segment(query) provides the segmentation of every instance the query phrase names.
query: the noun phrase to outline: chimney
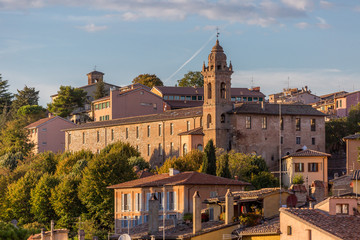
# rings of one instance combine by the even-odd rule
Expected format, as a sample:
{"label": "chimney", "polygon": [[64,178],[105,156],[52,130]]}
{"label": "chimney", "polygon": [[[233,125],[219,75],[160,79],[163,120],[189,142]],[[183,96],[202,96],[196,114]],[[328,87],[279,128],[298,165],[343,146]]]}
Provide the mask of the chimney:
{"label": "chimney", "polygon": [[193,234],[195,234],[200,231],[201,231],[202,226],[201,225],[201,199],[198,191],[196,191],[193,196]]}
{"label": "chimney", "polygon": [[225,196],[225,224],[229,224],[233,222],[234,210],[234,198],[232,193],[231,192],[229,188]]}
{"label": "chimney", "polygon": [[173,168],[169,168],[169,176],[173,176],[178,174],[181,172]]}
{"label": "chimney", "polygon": [[53,115],[50,111],[48,114],[48,118],[51,118]]}
{"label": "chimney", "polygon": [[55,233],[54,224],[54,220],[51,220],[51,231],[50,240],[55,240]]}
{"label": "chimney", "polygon": [[156,198],[155,193],[152,193],[152,195],[149,201],[149,233],[151,234],[155,234],[159,229],[159,216],[158,218],[159,210],[159,200]]}

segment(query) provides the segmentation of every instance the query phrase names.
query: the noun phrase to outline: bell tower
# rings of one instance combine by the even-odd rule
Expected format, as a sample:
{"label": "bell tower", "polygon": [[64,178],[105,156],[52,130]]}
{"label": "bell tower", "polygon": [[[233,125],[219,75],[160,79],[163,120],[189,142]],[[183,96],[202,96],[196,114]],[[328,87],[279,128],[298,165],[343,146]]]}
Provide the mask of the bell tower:
{"label": "bell tower", "polygon": [[226,113],[232,109],[231,96],[231,76],[233,72],[231,61],[228,67],[227,58],[217,38],[216,43],[208,57],[208,66],[206,66],[204,62],[201,74],[204,76],[204,94],[203,117],[204,145],[211,139],[213,140],[216,147],[220,147],[225,150],[229,150],[228,132],[229,134],[229,120]]}

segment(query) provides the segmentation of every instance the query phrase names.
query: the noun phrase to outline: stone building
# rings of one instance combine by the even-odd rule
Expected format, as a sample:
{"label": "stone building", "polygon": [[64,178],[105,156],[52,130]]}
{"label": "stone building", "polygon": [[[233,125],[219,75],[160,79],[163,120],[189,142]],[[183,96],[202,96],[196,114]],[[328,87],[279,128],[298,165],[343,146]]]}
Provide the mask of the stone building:
{"label": "stone building", "polygon": [[232,64],[227,64],[226,56],[218,40],[209,55],[208,66],[203,65],[202,72],[204,79],[204,101],[203,106],[166,111],[162,113],[123,118],[105,121],[82,124],[73,129],[66,129],[66,149],[72,151],[87,149],[96,152],[113,142],[120,141],[128,142],[139,150],[142,156],[153,165],[161,165],[167,157],[183,155],[194,149],[202,149],[207,143],[211,138],[217,147],[244,153],[255,153],[263,156],[270,168],[276,169],[279,159],[279,146],[281,146],[281,155],[290,154],[306,145],[311,145],[312,150],[325,151],[325,129],[324,114],[314,109],[309,105],[282,105],[259,102],[250,102],[232,103],[231,98],[231,76],[233,72]]}

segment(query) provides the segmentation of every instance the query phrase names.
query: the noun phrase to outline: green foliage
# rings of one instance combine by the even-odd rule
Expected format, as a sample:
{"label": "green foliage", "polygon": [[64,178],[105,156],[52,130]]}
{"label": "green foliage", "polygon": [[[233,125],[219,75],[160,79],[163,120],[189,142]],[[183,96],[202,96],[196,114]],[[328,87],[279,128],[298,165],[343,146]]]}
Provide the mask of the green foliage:
{"label": "green foliage", "polygon": [[31,105],[38,105],[39,93],[39,91],[36,91],[35,88],[27,87],[26,84],[23,90],[17,90],[18,93],[14,95],[15,99],[13,101],[11,106],[12,110],[16,113],[20,107],[21,108],[22,106]]}
{"label": "green foliage", "polygon": [[192,222],[193,218],[193,213],[185,213],[183,216],[183,221],[186,221],[184,222],[188,221]]}
{"label": "green foliage", "polygon": [[5,110],[5,112],[9,110],[11,103],[12,97],[13,97],[11,93],[8,92],[8,86],[9,88],[8,81],[9,80],[2,80],[2,77],[0,73],[0,114],[2,114]]}
{"label": "green foliage", "polygon": [[295,184],[303,184],[304,182],[304,180],[302,175],[298,174],[299,175],[295,175],[292,180],[292,183]]}
{"label": "green foliage", "polygon": [[54,211],[50,202],[51,190],[55,188],[59,184],[59,180],[55,176],[45,173],[40,179],[36,185],[31,191],[31,201],[30,199],[31,207],[31,212],[34,216],[34,219],[39,222],[45,224],[49,223],[52,220],[56,219],[55,211]]}
{"label": "green foliage", "polygon": [[128,159],[129,164],[133,167],[137,166],[138,170],[150,169],[150,165],[149,162],[145,161],[144,158],[136,156],[133,156]]}
{"label": "green foliage", "polygon": [[244,225],[250,227],[250,226],[254,226],[258,224],[259,224],[260,220],[261,220],[262,216],[261,214],[251,213],[247,213],[245,214],[241,214],[239,217],[239,219],[240,223]]}
{"label": "green foliage", "polygon": [[12,171],[16,168],[19,161],[23,161],[24,157],[23,153],[19,152],[15,153],[16,154],[9,152],[11,153],[7,153],[1,156],[0,157],[0,166],[2,166],[9,169],[11,171]]}
{"label": "green foliage", "polygon": [[4,222],[0,220],[0,239],[3,240],[24,240],[28,238],[33,232],[34,231],[29,230],[19,227],[15,227],[13,224]]}
{"label": "green foliage", "polygon": [[349,133],[352,134],[359,132],[360,132],[360,103],[359,103],[356,105],[351,107],[351,108],[348,115],[347,120],[347,128]]}
{"label": "green foliage", "polygon": [[257,189],[272,187],[278,187],[279,185],[279,180],[272,174],[270,172],[262,171],[256,175],[254,174],[252,175],[250,183]]}
{"label": "green foliage", "polygon": [[66,152],[64,153],[60,156],[56,171],[56,175],[60,176],[61,175],[66,175],[72,173],[74,173],[78,175],[81,174],[82,170],[86,167],[88,163],[93,157],[94,156],[92,152],[87,150],[80,150],[82,151],[74,152],[75,153]]}
{"label": "green foliage", "polygon": [[216,175],[220,177],[231,178],[231,176],[229,168],[229,156],[226,152],[218,157],[217,164]]}
{"label": "green foliage", "polygon": [[185,74],[183,78],[177,81],[179,87],[195,87],[193,86],[199,87],[203,87],[204,83],[204,80],[202,74],[198,71],[192,72],[194,71],[189,71],[189,72]]}
{"label": "green foliage", "polygon": [[51,195],[50,199],[51,205],[56,214],[59,219],[57,222],[57,226],[60,227],[68,228],[72,229],[74,227],[76,219],[85,209],[78,197],[78,188],[80,181],[79,177],[72,175],[66,175],[61,181],[55,188],[51,189]]}
{"label": "green foliage", "polygon": [[78,88],[74,88],[70,86],[60,86],[60,90],[58,91],[57,96],[53,101],[53,103],[49,104],[48,105],[48,110],[54,114],[62,117],[66,117],[70,115],[75,109],[79,107],[83,107],[85,103],[87,93],[83,90]]}
{"label": "green foliage", "polygon": [[180,172],[189,171],[199,171],[200,168],[202,164],[203,160],[204,153],[198,150],[193,150],[184,156],[181,156],[177,158],[176,157],[170,158],[168,158],[160,168],[157,168],[157,173],[161,174],[162,173],[167,173],[169,172],[169,168],[173,168],[180,171]]}
{"label": "green foliage", "polygon": [[79,189],[79,197],[84,205],[85,205],[89,214],[93,220],[96,227],[100,228],[100,226],[108,230],[110,230],[113,225],[114,203],[114,194],[112,189],[107,189],[108,186],[135,179],[136,176],[132,170],[132,167],[129,163],[128,158],[139,155],[135,148],[128,144],[117,142],[106,147],[97,155],[94,158],[84,170],[83,177]]}
{"label": "green foliage", "polygon": [[212,139],[210,139],[205,147],[204,152],[203,163],[201,167],[201,172],[213,175],[216,175],[216,160],[215,147]]}
{"label": "green foliage", "polygon": [[17,109],[17,116],[21,118],[24,122],[29,123],[34,122],[40,119],[45,117],[46,109],[43,108],[43,107],[36,105],[25,105]]}
{"label": "green foliage", "polygon": [[154,74],[140,74],[140,75],[133,79],[132,83],[139,83],[143,85],[147,86],[151,88],[155,86],[163,86],[163,82]]}
{"label": "green foliage", "polygon": [[96,89],[94,95],[94,99],[98,99],[106,96],[105,85],[103,81],[98,81],[96,84]]}

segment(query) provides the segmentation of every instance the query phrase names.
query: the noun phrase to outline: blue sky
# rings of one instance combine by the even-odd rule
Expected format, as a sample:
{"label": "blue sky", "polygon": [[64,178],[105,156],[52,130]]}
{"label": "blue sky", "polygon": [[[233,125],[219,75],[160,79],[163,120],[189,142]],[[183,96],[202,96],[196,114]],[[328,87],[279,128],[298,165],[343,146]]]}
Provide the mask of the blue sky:
{"label": "blue sky", "polygon": [[[105,73],[105,81],[122,86],[130,84],[133,78],[142,73],[156,74],[167,85],[173,86],[188,71],[200,71],[202,66],[215,42],[216,27],[219,27],[220,35],[219,40],[234,68],[232,87],[243,87],[260,86],[263,93],[268,94],[280,91],[287,86],[300,88],[306,85],[315,93],[319,95],[341,90],[351,91],[360,89],[360,29],[360,1],[272,0],[110,0],[0,0],[0,69],[3,79],[9,80],[10,88],[12,92],[23,88],[25,84],[40,90],[40,102],[44,107],[50,100],[50,95],[56,93],[60,85],[82,86],[87,83],[86,74],[95,68]],[[174,74],[182,66],[184,67]]]}

